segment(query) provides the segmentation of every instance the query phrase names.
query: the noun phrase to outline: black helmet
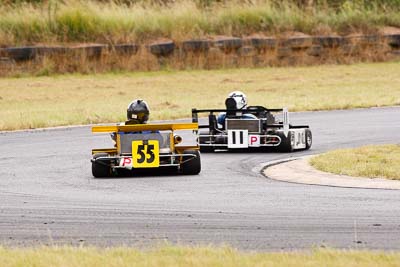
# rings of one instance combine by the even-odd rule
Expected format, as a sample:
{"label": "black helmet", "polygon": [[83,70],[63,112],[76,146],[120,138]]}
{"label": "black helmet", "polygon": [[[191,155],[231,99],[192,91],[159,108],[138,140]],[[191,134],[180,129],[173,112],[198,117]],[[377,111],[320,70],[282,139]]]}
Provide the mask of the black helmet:
{"label": "black helmet", "polygon": [[147,123],[147,122],[149,118],[149,114],[150,112],[148,104],[144,100],[140,99],[136,99],[131,102],[128,106],[127,111],[127,123],[130,124],[137,124],[135,123],[142,124]]}

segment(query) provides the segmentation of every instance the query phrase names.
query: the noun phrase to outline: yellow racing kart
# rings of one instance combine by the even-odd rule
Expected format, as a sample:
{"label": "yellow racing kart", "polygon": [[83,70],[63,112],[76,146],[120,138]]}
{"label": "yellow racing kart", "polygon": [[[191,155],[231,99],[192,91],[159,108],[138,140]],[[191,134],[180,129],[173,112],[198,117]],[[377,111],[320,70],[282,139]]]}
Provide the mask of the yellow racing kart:
{"label": "yellow racing kart", "polygon": [[92,127],[92,132],[97,133],[111,133],[112,138],[115,142],[115,147],[102,149],[92,149],[92,173],[94,177],[107,177],[116,176],[123,173],[134,173],[135,170],[144,169],[171,167],[176,169],[179,173],[190,175],[197,175],[201,170],[201,165],[199,148],[195,136],[192,140],[196,140],[190,144],[183,145],[183,139],[181,135],[176,134],[176,131],[189,132],[193,135],[198,129],[198,123],[176,123],[172,124],[145,124],[127,125],[105,126],[96,126]]}

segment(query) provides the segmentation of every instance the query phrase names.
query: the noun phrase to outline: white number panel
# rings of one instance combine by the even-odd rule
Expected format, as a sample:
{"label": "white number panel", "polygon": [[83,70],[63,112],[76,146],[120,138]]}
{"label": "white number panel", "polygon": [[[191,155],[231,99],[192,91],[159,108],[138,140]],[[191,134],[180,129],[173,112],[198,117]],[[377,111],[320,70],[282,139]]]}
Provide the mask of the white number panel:
{"label": "white number panel", "polygon": [[228,130],[228,148],[247,148],[248,146],[249,137],[248,136],[248,130]]}

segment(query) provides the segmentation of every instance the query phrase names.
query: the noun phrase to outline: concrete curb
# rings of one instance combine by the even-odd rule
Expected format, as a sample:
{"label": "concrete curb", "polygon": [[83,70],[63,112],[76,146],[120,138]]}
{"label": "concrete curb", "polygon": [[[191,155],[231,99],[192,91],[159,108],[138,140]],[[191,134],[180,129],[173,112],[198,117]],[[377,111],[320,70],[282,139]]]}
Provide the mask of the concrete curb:
{"label": "concrete curb", "polygon": [[305,157],[285,159],[267,163],[262,170],[261,173],[268,178],[275,180],[293,183],[328,186],[339,187],[352,188],[375,189],[396,190],[400,190],[400,181],[390,180],[379,178],[366,178],[332,174],[317,170],[310,165],[308,161],[311,156],[305,156]]}

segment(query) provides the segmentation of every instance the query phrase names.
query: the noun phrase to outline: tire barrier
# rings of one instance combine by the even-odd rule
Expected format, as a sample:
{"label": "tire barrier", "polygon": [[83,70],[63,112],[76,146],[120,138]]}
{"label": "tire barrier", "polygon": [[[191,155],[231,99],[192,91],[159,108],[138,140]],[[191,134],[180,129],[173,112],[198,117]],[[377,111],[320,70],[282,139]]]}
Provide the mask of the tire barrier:
{"label": "tire barrier", "polygon": [[189,40],[187,41],[183,41],[182,44],[182,49],[186,52],[195,52],[193,53],[199,52],[203,52],[208,51],[211,45],[211,42],[208,40]]}
{"label": "tire barrier", "polygon": [[392,48],[399,49],[400,47],[400,34],[395,34],[391,35],[386,35],[384,36],[388,43]]}
{"label": "tire barrier", "polygon": [[89,57],[96,58],[100,57],[103,49],[107,47],[107,45],[81,45],[83,46],[69,47],[63,47],[59,46],[51,47],[42,46],[22,47],[5,48],[1,49],[0,54],[1,54],[16,61],[16,62],[32,60],[40,56],[48,56],[61,55],[71,53],[83,53]]}
{"label": "tire barrier", "polygon": [[38,47],[36,51],[36,56],[50,56],[66,54],[68,52],[69,48],[60,46],[53,46],[51,47]]}
{"label": "tire barrier", "polygon": [[100,44],[96,44],[94,45],[82,45],[71,47],[70,46],[69,51],[73,54],[83,54],[87,57],[91,59],[98,59],[101,57],[103,50],[109,49],[108,48],[109,46],[108,45]]}
{"label": "tire barrier", "polygon": [[29,46],[27,47],[16,47],[4,48],[0,50],[0,54],[13,60],[18,61],[25,61],[34,59],[37,55],[37,50],[38,52],[39,47]]}
{"label": "tire barrier", "polygon": [[140,47],[136,44],[117,44],[110,47],[111,52],[112,51],[114,51],[118,54],[123,55],[134,55],[138,52],[139,48]]}
{"label": "tire barrier", "polygon": [[289,38],[282,40],[282,46],[287,47],[289,47],[293,49],[302,49],[311,47],[313,43],[313,38],[311,37],[289,37]]}
{"label": "tire barrier", "polygon": [[259,51],[264,51],[268,50],[275,49],[277,45],[277,39],[272,37],[248,37],[250,38],[245,38],[244,40],[248,45],[252,46]]}
{"label": "tire barrier", "polygon": [[[119,69],[138,70],[155,70],[168,66],[180,69],[196,67],[208,69],[213,68],[243,66],[247,67],[276,66],[321,64],[328,63],[348,63],[360,61],[384,61],[400,57],[400,34],[385,34],[381,35],[324,36],[311,36],[305,35],[280,38],[261,36],[250,36],[241,38],[225,36],[217,36],[211,39],[203,39],[185,40],[181,42],[175,42],[171,40],[165,40],[152,43],[148,45],[141,45],[133,43],[108,45],[104,44],[85,44],[77,46],[32,46],[0,48],[1,65],[15,69],[25,62],[33,61],[32,66],[39,63],[47,57],[52,58],[56,69],[62,69],[60,72],[79,71],[81,65],[88,60],[93,63],[92,67],[88,67],[85,71],[105,66],[103,70],[110,70],[114,67]],[[64,64],[64,68],[56,66],[61,62]],[[96,62],[101,60],[100,64]]]}
{"label": "tire barrier", "polygon": [[380,43],[382,38],[380,37],[382,36],[374,35],[357,35],[359,36],[354,36],[346,37],[345,40],[346,43],[351,44],[366,46],[374,45]]}
{"label": "tire barrier", "polygon": [[229,37],[219,37],[214,40],[214,46],[220,48],[220,50],[226,53],[232,52],[233,51],[237,51],[243,45],[243,41],[241,38]]}
{"label": "tire barrier", "polygon": [[165,57],[170,55],[174,52],[175,48],[175,43],[172,41],[166,41],[164,42],[154,43],[150,45],[149,44],[149,49],[152,54],[159,57]]}
{"label": "tire barrier", "polygon": [[346,42],[344,38],[339,36],[316,36],[318,37],[313,37],[313,39],[312,43],[316,45],[319,45],[325,48],[336,48],[345,44],[346,44]]}

